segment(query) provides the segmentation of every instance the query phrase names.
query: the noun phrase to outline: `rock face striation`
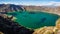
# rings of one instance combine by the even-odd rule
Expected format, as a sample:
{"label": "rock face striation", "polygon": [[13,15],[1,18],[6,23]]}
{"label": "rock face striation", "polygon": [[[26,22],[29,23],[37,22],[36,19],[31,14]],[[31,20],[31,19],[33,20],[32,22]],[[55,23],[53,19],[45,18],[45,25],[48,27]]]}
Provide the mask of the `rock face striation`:
{"label": "rock face striation", "polygon": [[33,32],[33,30],[31,30],[18,24],[19,23],[9,20],[11,19],[3,18],[1,15],[0,17],[0,32],[3,32],[5,34],[32,34]]}
{"label": "rock face striation", "polygon": [[8,4],[0,4],[0,11],[1,13],[6,12],[10,12],[19,11],[23,11],[23,7],[20,5]]}

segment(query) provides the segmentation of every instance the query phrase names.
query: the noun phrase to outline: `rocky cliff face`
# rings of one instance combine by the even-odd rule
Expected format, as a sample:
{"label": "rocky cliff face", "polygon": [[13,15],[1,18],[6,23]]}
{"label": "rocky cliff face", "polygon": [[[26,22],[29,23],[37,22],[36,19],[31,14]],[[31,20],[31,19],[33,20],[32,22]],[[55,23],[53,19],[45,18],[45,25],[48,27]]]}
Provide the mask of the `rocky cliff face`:
{"label": "rocky cliff face", "polygon": [[8,12],[19,11],[23,11],[22,6],[20,5],[8,4],[0,4],[0,12]]}

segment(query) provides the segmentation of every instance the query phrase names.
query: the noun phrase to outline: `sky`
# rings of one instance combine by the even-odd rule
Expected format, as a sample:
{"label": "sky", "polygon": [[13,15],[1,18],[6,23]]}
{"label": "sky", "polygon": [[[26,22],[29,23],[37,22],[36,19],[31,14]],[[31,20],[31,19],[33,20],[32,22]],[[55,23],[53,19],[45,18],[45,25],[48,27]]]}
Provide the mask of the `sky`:
{"label": "sky", "polygon": [[47,6],[45,5],[52,6],[60,6],[60,0],[0,0],[0,4],[11,4],[22,5],[32,5],[41,6],[45,6],[43,5]]}

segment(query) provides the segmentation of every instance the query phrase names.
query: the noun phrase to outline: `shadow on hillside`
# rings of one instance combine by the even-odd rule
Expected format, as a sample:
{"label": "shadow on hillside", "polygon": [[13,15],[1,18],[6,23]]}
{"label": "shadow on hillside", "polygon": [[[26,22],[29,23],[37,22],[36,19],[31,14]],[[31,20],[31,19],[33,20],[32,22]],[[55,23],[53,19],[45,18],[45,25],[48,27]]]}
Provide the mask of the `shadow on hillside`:
{"label": "shadow on hillside", "polygon": [[5,34],[32,34],[33,32],[33,30],[28,29],[18,24],[17,23],[17,22],[12,21],[8,19],[6,19],[0,16],[0,31],[4,33]]}

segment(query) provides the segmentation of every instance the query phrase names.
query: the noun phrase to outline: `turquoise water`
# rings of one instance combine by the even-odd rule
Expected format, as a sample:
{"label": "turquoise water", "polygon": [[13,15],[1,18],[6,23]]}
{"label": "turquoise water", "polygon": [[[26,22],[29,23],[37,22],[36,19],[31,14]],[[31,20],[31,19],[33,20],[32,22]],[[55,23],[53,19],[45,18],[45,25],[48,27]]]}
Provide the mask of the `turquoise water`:
{"label": "turquoise water", "polygon": [[28,12],[24,11],[26,12],[16,12],[8,13],[8,15],[12,15],[18,19],[14,20],[20,24],[20,25],[31,28],[36,29],[34,28],[39,28],[45,26],[54,26],[56,21],[59,17],[58,15],[52,14],[41,12],[34,12],[36,13],[32,12]]}

